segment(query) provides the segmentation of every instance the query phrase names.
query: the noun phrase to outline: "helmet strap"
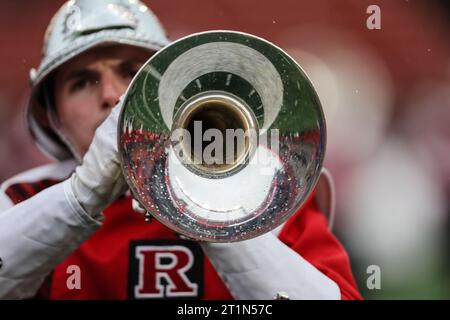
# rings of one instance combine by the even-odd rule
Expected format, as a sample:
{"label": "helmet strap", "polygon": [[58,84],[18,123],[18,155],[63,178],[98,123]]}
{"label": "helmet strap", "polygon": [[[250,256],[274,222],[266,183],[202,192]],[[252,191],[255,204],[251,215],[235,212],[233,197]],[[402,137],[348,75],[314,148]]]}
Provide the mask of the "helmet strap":
{"label": "helmet strap", "polygon": [[82,158],[76,148],[70,140],[65,133],[63,128],[58,118],[56,111],[56,106],[52,103],[53,99],[50,98],[50,91],[46,83],[44,83],[43,87],[45,103],[47,115],[49,122],[51,127],[61,140],[68,148],[77,161],[81,164]]}

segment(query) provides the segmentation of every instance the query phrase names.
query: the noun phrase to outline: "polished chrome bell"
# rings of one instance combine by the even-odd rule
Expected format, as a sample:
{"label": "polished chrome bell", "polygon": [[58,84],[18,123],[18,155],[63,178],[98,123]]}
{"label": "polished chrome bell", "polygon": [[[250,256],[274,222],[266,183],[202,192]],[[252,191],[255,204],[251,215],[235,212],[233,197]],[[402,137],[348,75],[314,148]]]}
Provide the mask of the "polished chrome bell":
{"label": "polished chrome bell", "polygon": [[276,228],[298,210],[313,190],[319,177],[325,153],[326,135],[324,116],[318,97],[310,81],[295,61],[279,48],[260,38],[239,32],[225,31],[209,31],[188,36],[173,43],[156,53],[139,71],[126,93],[119,123],[119,150],[123,172],[134,196],[144,208],[165,225],[188,238],[205,241],[224,242],[239,241],[255,237]]}

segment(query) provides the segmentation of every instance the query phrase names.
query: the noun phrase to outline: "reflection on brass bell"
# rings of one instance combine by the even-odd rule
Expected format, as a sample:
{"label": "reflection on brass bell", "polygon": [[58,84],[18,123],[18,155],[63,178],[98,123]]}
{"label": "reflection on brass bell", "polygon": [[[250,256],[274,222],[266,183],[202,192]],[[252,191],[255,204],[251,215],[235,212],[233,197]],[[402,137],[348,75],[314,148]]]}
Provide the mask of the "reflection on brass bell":
{"label": "reflection on brass bell", "polygon": [[255,237],[276,228],[298,210],[314,189],[320,174],[325,153],[326,135],[324,115],[317,95],[309,79],[295,61],[281,49],[263,39],[244,33],[228,31],[209,31],[188,36],[172,43],[152,56],[137,74],[126,93],[119,123],[119,151],[122,168],[133,195],[147,212],[146,219],[151,215],[176,232],[191,239],[219,242],[239,241]]}

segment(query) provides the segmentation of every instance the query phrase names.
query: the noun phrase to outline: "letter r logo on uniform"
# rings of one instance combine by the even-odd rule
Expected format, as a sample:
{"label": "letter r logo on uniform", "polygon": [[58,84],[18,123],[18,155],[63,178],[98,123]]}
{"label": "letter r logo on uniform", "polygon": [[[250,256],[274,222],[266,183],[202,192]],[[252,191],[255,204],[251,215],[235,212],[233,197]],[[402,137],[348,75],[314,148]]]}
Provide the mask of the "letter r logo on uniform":
{"label": "letter r logo on uniform", "polygon": [[134,253],[134,261],[136,273],[133,289],[133,297],[139,299],[145,298],[196,297],[199,295],[199,286],[192,278],[192,273],[194,265],[203,264],[203,255],[199,261],[195,260],[199,258],[192,249],[187,246],[179,244],[167,245],[142,245],[135,245],[130,255]]}

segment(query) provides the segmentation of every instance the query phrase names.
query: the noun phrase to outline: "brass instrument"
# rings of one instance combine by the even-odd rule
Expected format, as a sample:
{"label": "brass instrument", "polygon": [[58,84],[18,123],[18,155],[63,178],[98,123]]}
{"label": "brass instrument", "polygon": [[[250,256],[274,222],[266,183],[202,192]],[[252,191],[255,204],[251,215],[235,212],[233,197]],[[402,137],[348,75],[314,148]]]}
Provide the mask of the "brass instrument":
{"label": "brass instrument", "polygon": [[307,199],[318,181],[325,153],[326,131],[324,116],[318,97],[308,77],[292,58],[279,48],[263,39],[245,33],[228,31],[209,31],[188,36],[172,43],[152,56],[135,77],[125,95],[123,108],[119,121],[119,151],[123,171],[133,195],[146,211],[171,229],[189,238],[203,241],[226,242],[238,241],[255,237],[276,228],[297,211]]}

